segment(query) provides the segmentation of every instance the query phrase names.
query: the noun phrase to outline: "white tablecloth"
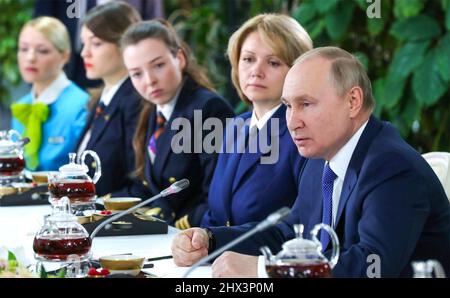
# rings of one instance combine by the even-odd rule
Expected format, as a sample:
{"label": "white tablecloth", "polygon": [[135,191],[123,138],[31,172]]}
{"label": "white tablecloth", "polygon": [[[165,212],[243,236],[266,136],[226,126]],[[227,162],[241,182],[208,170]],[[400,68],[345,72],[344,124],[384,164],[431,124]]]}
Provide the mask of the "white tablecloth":
{"label": "white tablecloth", "polygon": [[[32,246],[34,237],[41,227],[43,223],[43,217],[51,212],[50,204],[40,206],[10,207],[0,207],[0,248],[8,249],[14,252],[22,264],[29,265],[35,263],[33,250]],[[103,237],[94,237],[92,248],[92,254],[95,259],[101,256],[116,254],[129,253],[150,258],[171,255],[170,247],[172,239],[178,230],[170,226],[168,234],[129,236]],[[188,268],[177,267],[171,258],[154,262],[154,268],[143,270],[161,277],[181,277]],[[211,272],[210,267],[206,266],[198,269],[193,272],[189,277],[211,277]]]}

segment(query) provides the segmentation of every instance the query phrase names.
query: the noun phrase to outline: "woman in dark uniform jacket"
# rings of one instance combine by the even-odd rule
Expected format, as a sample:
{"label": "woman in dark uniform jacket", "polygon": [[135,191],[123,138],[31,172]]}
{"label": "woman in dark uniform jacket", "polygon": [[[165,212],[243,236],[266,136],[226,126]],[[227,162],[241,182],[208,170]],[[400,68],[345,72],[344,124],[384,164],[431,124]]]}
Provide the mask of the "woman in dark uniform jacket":
{"label": "woman in dark uniform jacket", "polygon": [[[102,170],[101,178],[96,184],[96,193],[100,196],[112,194],[117,196],[123,194],[125,189],[131,184],[130,174],[134,168],[134,153],[132,147],[132,139],[135,130],[140,109],[140,96],[134,89],[123,62],[119,44],[120,37],[130,25],[139,21],[140,17],[136,10],[124,2],[110,2],[103,5],[98,6],[89,11],[84,20],[81,32],[81,39],[84,45],[81,54],[84,61],[87,77],[91,79],[101,79],[104,83],[100,96],[93,96],[91,103],[92,108],[87,125],[78,145],[78,155],[85,150],[93,150],[98,154],[101,162]],[[89,155],[85,160],[92,173],[97,165]]]}
{"label": "woman in dark uniform jacket", "polygon": [[[261,14],[249,20],[231,36],[228,47],[228,54],[232,68],[232,81],[242,100],[253,107],[253,111],[237,116],[243,120],[247,120],[248,132],[259,131],[254,137],[258,144],[271,144],[270,153],[261,146],[252,152],[249,144],[245,153],[220,153],[211,185],[208,200],[209,208],[202,221],[202,227],[240,225],[250,222],[261,221],[271,213],[284,206],[291,207],[297,196],[298,183],[305,160],[300,155],[287,129],[285,113],[287,108],[281,103],[281,94],[285,76],[297,57],[312,48],[312,42],[306,31],[291,17],[275,14]],[[227,128],[225,142],[227,148],[229,140],[242,144],[246,138],[245,129],[234,139],[228,135],[231,130]],[[278,127],[273,126],[278,122]]]}
{"label": "woman in dark uniform jacket", "polygon": [[[196,63],[186,44],[182,42],[171,25],[161,19],[139,23],[131,27],[122,38],[123,57],[133,83],[135,87],[145,100],[134,138],[134,145],[136,160],[136,176],[140,179],[130,188],[129,195],[139,196],[145,199],[158,193],[176,181],[186,178],[190,181],[190,186],[176,195],[161,199],[153,203],[152,208],[147,214],[156,215],[179,228],[198,226],[206,207],[206,200],[212,175],[216,164],[217,153],[220,149],[221,139],[216,139],[216,152],[206,152],[202,145],[210,130],[202,130],[202,123],[213,116],[218,122],[221,136],[226,118],[234,116],[231,108],[226,101],[213,91],[209,80]],[[177,147],[183,147],[181,154]]]}

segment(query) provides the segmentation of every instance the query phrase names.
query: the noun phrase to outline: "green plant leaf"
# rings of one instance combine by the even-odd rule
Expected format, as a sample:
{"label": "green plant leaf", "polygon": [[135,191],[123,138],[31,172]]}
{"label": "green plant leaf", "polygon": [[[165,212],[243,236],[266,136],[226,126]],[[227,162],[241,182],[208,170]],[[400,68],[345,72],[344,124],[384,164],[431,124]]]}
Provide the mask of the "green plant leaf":
{"label": "green plant leaf", "polygon": [[43,264],[40,264],[39,275],[40,278],[47,278],[48,276],[48,275]]}
{"label": "green plant leaf", "polygon": [[423,41],[421,42],[411,42],[407,43],[397,50],[389,67],[389,72],[391,76],[405,78],[420,65],[424,58],[424,54],[430,43],[429,41]]}
{"label": "green plant leaf", "polygon": [[423,8],[425,4],[426,3],[422,0],[395,0],[394,3],[394,15],[399,19],[412,17],[418,15]]}
{"label": "green plant leaf", "polygon": [[15,255],[15,254],[10,251],[8,251],[8,261],[17,261],[17,259]]}
{"label": "green plant leaf", "polygon": [[[447,30],[450,31],[450,4],[449,4],[448,4],[446,9],[445,24]],[[449,3],[450,3],[450,1],[448,2]]]}
{"label": "green plant leaf", "polygon": [[325,22],[323,18],[318,18],[311,22],[312,23],[307,24],[304,26],[306,31],[309,32],[310,37],[314,40],[316,38],[321,34],[325,26]]}
{"label": "green plant leaf", "polygon": [[438,70],[440,74],[443,79],[444,80],[448,82],[450,81],[450,32],[449,32],[440,40],[438,45],[436,49],[436,63]]}
{"label": "green plant leaf", "polygon": [[444,11],[448,9],[449,7],[450,9],[450,0],[441,0],[441,4]]}
{"label": "green plant leaf", "polygon": [[62,267],[64,268],[61,268],[58,272],[56,276],[56,278],[65,278],[66,276],[66,267]]}
{"label": "green plant leaf", "polygon": [[434,104],[446,91],[448,87],[441,78],[437,69],[436,61],[439,54],[437,51],[430,51],[426,56],[424,60],[413,76],[413,90],[417,98],[425,107]]}
{"label": "green plant leaf", "polygon": [[366,54],[362,52],[356,52],[352,54],[355,56],[356,56],[361,63],[364,67],[364,68],[368,73],[369,65],[369,60]]}
{"label": "green plant leaf", "polygon": [[328,13],[325,17],[325,22],[327,31],[332,40],[337,40],[341,39],[344,34],[347,30],[353,18],[353,13],[355,6],[353,2],[341,2],[330,11]]}
{"label": "green plant leaf", "polygon": [[302,25],[307,23],[311,21],[316,15],[316,8],[314,4],[315,3],[308,2],[304,2],[306,3],[301,3],[297,9],[293,12],[293,17]]}
{"label": "green plant leaf", "polygon": [[385,23],[385,19],[383,18],[369,18],[367,21],[367,27],[368,31],[371,36],[375,36],[379,34],[384,29]]}
{"label": "green plant leaf", "polygon": [[369,4],[367,4],[369,3],[365,1],[367,0],[355,0],[353,1],[357,4],[359,8],[364,10],[364,12],[367,8]]}
{"label": "green plant leaf", "polygon": [[332,9],[338,4],[339,0],[314,0],[313,2],[319,12],[323,14],[331,10]]}
{"label": "green plant leaf", "polygon": [[440,35],[441,31],[438,24],[435,20],[428,16],[422,15],[406,19],[398,20],[391,26],[390,32],[393,36],[400,40],[419,41],[417,40],[430,39],[436,37]]}
{"label": "green plant leaf", "polygon": [[385,90],[384,86],[385,78],[377,78],[373,83],[373,91],[375,102],[375,109],[374,114],[379,117],[381,114],[384,104],[385,94]]}
{"label": "green plant leaf", "polygon": [[392,109],[395,105],[396,107],[398,103],[403,94],[403,91],[406,83],[406,79],[401,77],[397,77],[388,74],[384,83],[384,94],[385,96],[383,100],[384,104],[384,106],[388,109]]}

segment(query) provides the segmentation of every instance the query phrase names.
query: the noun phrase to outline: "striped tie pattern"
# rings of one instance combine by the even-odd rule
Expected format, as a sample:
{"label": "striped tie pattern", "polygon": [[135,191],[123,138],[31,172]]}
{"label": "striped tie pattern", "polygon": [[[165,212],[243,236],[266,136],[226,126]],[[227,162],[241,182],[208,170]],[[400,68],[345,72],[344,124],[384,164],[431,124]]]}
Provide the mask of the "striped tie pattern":
{"label": "striped tie pattern", "polygon": [[[328,163],[327,163],[324,169],[322,179],[323,208],[322,217],[322,222],[332,227],[332,199],[334,180],[336,179],[337,175],[333,172]],[[329,234],[325,230],[321,230],[320,236],[320,240],[322,245],[322,250],[325,251],[329,241]]]}
{"label": "striped tie pattern", "polygon": [[156,142],[159,137],[163,132],[165,128],[166,119],[165,118],[161,112],[158,112],[156,120],[156,125],[155,130],[153,134],[150,139],[148,146],[148,151],[153,162],[155,155],[156,157]]}

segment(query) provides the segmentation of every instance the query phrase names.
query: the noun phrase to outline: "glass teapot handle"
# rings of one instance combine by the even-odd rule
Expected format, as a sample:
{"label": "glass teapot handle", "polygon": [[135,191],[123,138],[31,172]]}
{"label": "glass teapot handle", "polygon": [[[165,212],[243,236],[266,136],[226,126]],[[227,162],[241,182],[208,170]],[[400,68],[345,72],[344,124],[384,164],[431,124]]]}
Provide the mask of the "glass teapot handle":
{"label": "glass teapot handle", "polygon": [[339,258],[339,250],[340,252],[339,245],[339,241],[337,236],[335,232],[329,225],[321,223],[314,226],[314,227],[311,231],[312,239],[318,246],[318,247],[322,248],[322,246],[321,242],[317,238],[318,230],[323,229],[328,232],[332,241],[332,254],[331,258],[329,261],[332,270],[333,269],[337,263]]}
{"label": "glass teapot handle", "polygon": [[78,157],[78,164],[85,164],[85,158],[88,154],[92,156],[97,166],[96,167],[93,179],[94,184],[97,183],[97,182],[101,176],[101,164],[100,159],[96,152],[95,152],[91,150],[86,150],[79,156]]}
{"label": "glass teapot handle", "polygon": [[16,141],[20,140],[22,137],[20,133],[18,131],[14,130],[9,130],[8,133],[8,137],[11,141],[14,135],[15,136],[17,137],[17,139]]}
{"label": "glass teapot handle", "polygon": [[426,263],[429,268],[434,269],[435,277],[438,278],[445,278],[445,272],[442,266],[439,261],[435,260],[428,260],[427,263]]}

